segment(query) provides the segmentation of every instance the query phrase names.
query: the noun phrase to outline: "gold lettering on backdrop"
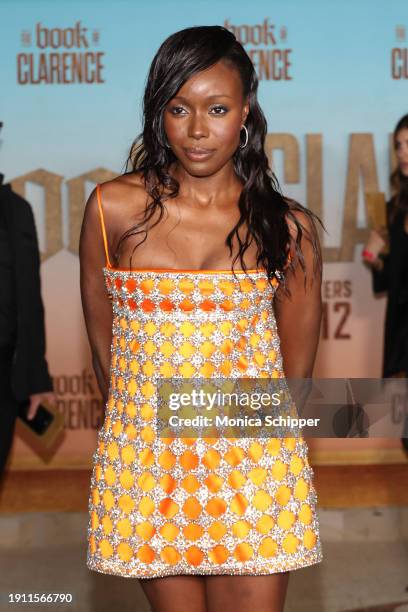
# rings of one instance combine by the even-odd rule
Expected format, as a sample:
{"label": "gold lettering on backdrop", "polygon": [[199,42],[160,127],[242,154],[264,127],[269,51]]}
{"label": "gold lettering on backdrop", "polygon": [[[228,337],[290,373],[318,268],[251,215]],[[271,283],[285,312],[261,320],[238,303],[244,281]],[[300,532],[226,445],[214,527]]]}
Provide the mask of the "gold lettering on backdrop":
{"label": "gold lettering on backdrop", "polygon": [[336,279],[338,280],[331,280],[323,281],[322,286],[323,309],[322,313],[321,336],[321,340],[333,339],[340,340],[344,339],[347,340],[351,338],[351,334],[347,330],[347,325],[352,313],[352,304],[350,299],[352,296],[352,283],[350,279],[344,280]]}
{"label": "gold lettering on backdrop", "polygon": [[16,178],[11,181],[12,189],[24,198],[26,197],[26,184],[30,182],[42,187],[44,191],[45,211],[45,233],[46,239],[45,250],[41,255],[41,260],[44,261],[58,252],[63,248],[62,231],[61,187],[62,182],[64,177],[41,169],[39,169]]}
{"label": "gold lettering on backdrop", "polygon": [[334,306],[334,312],[341,312],[342,314],[340,321],[339,321],[334,333],[334,339],[350,339],[351,337],[350,333],[346,333],[344,330],[344,327],[348,318],[350,317],[351,309],[351,304],[348,302],[337,302]]}
{"label": "gold lettering on backdrop", "polygon": [[290,68],[292,64],[290,56],[292,52],[292,49],[252,49],[247,52],[256,69],[259,80],[272,80],[276,81],[285,80],[292,80],[292,77],[290,73]]}
{"label": "gold lettering on backdrop", "polygon": [[[322,146],[323,140],[321,134],[306,134],[306,199],[307,207],[315,213],[324,223],[323,214],[323,189],[322,160]],[[320,242],[323,243],[323,233],[322,228],[318,225],[318,230]]]}
{"label": "gold lettering on backdrop", "polygon": [[225,19],[224,23],[224,27],[232,32],[240,43],[246,47],[246,50],[252,61],[255,67],[257,74],[259,80],[264,80],[283,81],[292,80],[291,68],[292,64],[292,48],[281,48],[286,46],[288,35],[288,28],[284,25],[278,25],[269,21],[269,18],[265,18],[262,22],[254,25],[246,24],[236,25],[230,24],[229,19]]}
{"label": "gold lettering on backdrop", "polygon": [[92,84],[98,84],[106,82],[102,76],[104,67],[102,60],[104,53],[100,52],[95,53],[91,52],[79,53],[56,53],[41,53],[37,56],[32,53],[21,53],[17,55],[17,81],[19,85],[58,84],[75,84],[79,83]]}
{"label": "gold lettering on backdrop", "polygon": [[265,152],[269,159],[271,167],[273,168],[273,149],[279,149],[283,151],[284,169],[284,177],[283,179],[285,183],[296,183],[300,182],[299,158],[300,158],[298,141],[294,135],[287,133],[280,133],[275,134],[267,134],[265,145]]}
{"label": "gold lettering on backdrop", "polygon": [[369,231],[367,227],[363,228],[357,227],[358,198],[360,175],[363,179],[364,187],[364,191],[370,191],[375,192],[379,191],[375,154],[372,134],[365,134],[351,134],[349,148],[347,177],[343,217],[342,237],[339,260],[346,262],[350,262],[354,260],[354,250],[357,243],[366,243]]}
{"label": "gold lettering on backdrop", "polygon": [[116,174],[109,170],[102,168],[98,168],[90,171],[79,176],[66,181],[68,189],[69,225],[69,237],[68,250],[77,255],[79,251],[79,239],[85,203],[85,182],[101,183],[114,178]]}
{"label": "gold lettering on backdrop", "polygon": [[[322,147],[323,139],[321,134],[306,134],[306,157],[307,161],[306,180],[306,199],[308,208],[321,218],[323,217],[323,189],[322,166]],[[320,236],[321,239],[321,231]]]}
{"label": "gold lettering on backdrop", "polygon": [[[306,134],[306,172],[307,176],[306,185],[306,206],[315,213],[321,220],[324,224],[323,203],[323,138],[322,134]],[[324,233],[319,223],[317,223],[317,227],[320,241],[322,246],[322,254],[325,262],[334,262],[338,261],[339,251],[338,247],[324,247]]]}
{"label": "gold lettering on backdrop", "polygon": [[102,425],[104,413],[104,405],[99,395],[94,373],[87,369],[83,369],[81,372],[74,375],[61,375],[53,376],[53,385],[57,400],[57,408],[64,417],[65,429],[99,429]]}
{"label": "gold lettering on backdrop", "polygon": [[79,398],[63,400],[57,399],[57,409],[64,417],[64,428],[70,430],[87,429],[98,430],[101,426],[103,422],[103,416],[104,406],[102,400],[96,397],[83,399]]}
{"label": "gold lettering on backdrop", "polygon": [[328,300],[336,298],[350,298],[352,294],[351,280],[341,280],[324,280],[322,283],[322,291],[323,299]]}
{"label": "gold lettering on backdrop", "polygon": [[[358,200],[360,177],[364,180],[364,191],[379,191],[373,139],[372,134],[351,134],[350,137],[341,240],[340,247],[323,247],[323,258],[325,262],[350,262],[354,260],[355,245],[367,242],[368,228],[357,227]],[[63,177],[44,170],[37,170],[12,180],[12,184],[15,191],[25,197],[25,183],[32,182],[44,188],[45,198],[46,252],[41,255],[43,261],[63,249],[62,238],[61,185]],[[114,172],[104,168],[97,168],[66,181],[68,187],[69,251],[78,255],[79,236],[85,202],[85,182],[103,182],[117,176]],[[321,134],[306,134],[306,205],[324,221],[323,182],[323,138]],[[298,139],[292,134],[288,133],[269,134],[266,138],[265,151],[273,168],[273,153],[276,148],[283,152],[283,173],[282,182],[289,184],[300,183],[300,156]],[[391,134],[390,139],[390,164],[395,169],[396,163]]]}
{"label": "gold lettering on backdrop", "polygon": [[391,52],[391,75],[393,79],[408,79],[408,48],[393,48]]}
{"label": "gold lettering on backdrop", "polygon": [[[324,224],[323,197],[323,138],[322,134],[306,134],[306,206],[316,214]],[[322,247],[322,254],[325,262],[337,261],[339,248],[335,247],[324,247],[324,233],[319,223],[317,223],[318,234]]]}
{"label": "gold lettering on backdrop", "polygon": [[328,339],[329,335],[329,321],[328,304],[325,300],[322,303],[322,315],[321,322],[320,335],[321,339]]}
{"label": "gold lettering on backdrop", "polygon": [[81,21],[77,21],[72,27],[62,28],[58,27],[48,28],[38,21],[33,32],[28,29],[22,31],[21,38],[24,47],[34,45],[34,51],[18,53],[16,58],[17,80],[18,85],[81,84],[100,84],[105,82],[104,75],[104,53],[97,48],[93,51],[92,46],[99,47],[100,39],[100,33],[98,29],[91,30],[83,25]]}

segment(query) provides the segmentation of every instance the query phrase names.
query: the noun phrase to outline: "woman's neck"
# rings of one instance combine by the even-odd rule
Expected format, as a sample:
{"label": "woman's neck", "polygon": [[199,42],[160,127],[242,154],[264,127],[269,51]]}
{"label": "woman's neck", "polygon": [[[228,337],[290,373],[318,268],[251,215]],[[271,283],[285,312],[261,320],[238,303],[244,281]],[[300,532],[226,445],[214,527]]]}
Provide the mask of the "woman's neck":
{"label": "woman's neck", "polygon": [[202,206],[209,206],[215,203],[228,202],[232,199],[238,199],[240,193],[242,189],[242,183],[236,174],[232,164],[229,164],[220,169],[217,173],[210,176],[194,176],[186,172],[179,164],[172,167],[168,172],[179,182],[179,197],[196,203]]}

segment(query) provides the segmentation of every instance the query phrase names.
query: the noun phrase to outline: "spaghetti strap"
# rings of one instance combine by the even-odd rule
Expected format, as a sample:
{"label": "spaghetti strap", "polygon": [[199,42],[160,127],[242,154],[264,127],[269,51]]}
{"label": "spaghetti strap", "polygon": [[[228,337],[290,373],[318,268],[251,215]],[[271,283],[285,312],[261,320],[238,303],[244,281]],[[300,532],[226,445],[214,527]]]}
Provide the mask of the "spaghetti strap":
{"label": "spaghetti strap", "polygon": [[96,184],[96,189],[98,205],[100,216],[101,227],[103,236],[104,245],[106,257],[107,267],[112,268],[111,263],[109,258],[108,245],[107,237],[104,219],[102,204],[100,189],[100,184]]}

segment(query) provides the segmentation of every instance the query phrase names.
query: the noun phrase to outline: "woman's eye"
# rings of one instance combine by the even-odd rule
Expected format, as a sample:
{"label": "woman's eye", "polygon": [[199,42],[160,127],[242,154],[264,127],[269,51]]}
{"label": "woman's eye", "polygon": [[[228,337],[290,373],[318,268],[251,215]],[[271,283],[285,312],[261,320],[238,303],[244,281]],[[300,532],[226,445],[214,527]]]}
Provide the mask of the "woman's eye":
{"label": "woman's eye", "polygon": [[221,105],[217,105],[217,106],[212,107],[211,111],[213,114],[220,115],[225,114],[228,110],[225,106]]}
{"label": "woman's eye", "polygon": [[185,110],[184,108],[179,106],[175,106],[170,109],[170,112],[175,115],[177,115],[184,114]]}

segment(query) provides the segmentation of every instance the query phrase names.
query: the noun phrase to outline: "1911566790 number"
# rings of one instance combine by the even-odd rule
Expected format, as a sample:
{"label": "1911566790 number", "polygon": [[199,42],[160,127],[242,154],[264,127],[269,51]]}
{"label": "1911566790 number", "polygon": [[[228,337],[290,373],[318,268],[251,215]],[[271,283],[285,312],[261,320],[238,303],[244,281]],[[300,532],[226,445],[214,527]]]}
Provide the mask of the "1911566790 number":
{"label": "1911566790 number", "polygon": [[73,601],[73,597],[71,593],[9,593],[9,603],[70,603]]}

